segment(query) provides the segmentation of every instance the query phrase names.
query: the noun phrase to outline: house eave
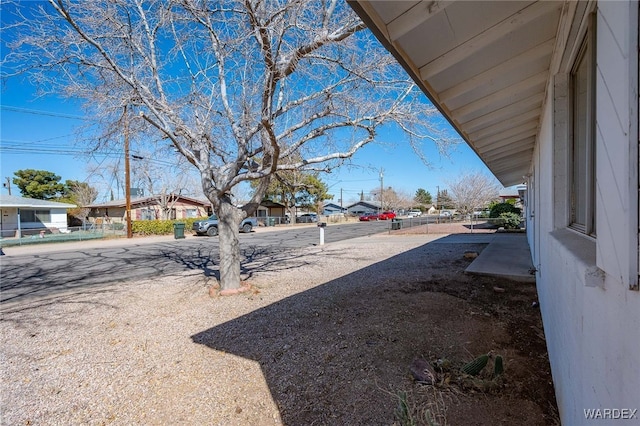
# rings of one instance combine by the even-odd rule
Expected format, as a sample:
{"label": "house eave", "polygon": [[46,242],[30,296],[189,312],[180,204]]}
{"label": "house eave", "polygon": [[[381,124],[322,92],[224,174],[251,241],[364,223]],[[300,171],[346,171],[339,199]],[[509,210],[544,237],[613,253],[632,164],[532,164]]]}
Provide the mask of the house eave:
{"label": "house eave", "polygon": [[26,198],[16,196],[0,195],[0,208],[14,208],[35,209],[39,208],[52,209],[71,209],[78,207],[75,204],[56,202],[45,200]]}
{"label": "house eave", "polygon": [[[563,1],[546,0],[514,2],[488,1],[457,1],[413,2],[349,0],[349,4],[383,45],[396,59],[427,97],[503,185],[508,186],[521,183],[531,166],[547,88],[560,18],[567,3]],[[431,44],[424,40],[435,40]]]}

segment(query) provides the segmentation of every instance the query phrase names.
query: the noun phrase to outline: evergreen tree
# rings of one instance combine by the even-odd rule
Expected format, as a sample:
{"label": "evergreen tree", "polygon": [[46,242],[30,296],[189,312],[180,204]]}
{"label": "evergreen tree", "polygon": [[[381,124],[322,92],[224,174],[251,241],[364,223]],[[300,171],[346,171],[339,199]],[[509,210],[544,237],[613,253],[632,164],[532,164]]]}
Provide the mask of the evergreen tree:
{"label": "evergreen tree", "polygon": [[[296,205],[299,206],[312,209],[320,213],[318,206],[322,202],[333,198],[333,196],[327,193],[327,185],[319,178],[318,173],[305,172],[297,170],[277,172],[270,182],[267,190],[265,194],[265,199],[270,199],[286,206],[293,218],[294,215],[293,209]],[[255,188],[258,183],[254,181],[250,185]]]}
{"label": "evergreen tree", "polygon": [[65,185],[60,183],[61,177],[52,172],[42,170],[27,169],[23,170],[19,170],[14,173],[16,177],[12,181],[19,189],[23,197],[36,199],[49,200],[58,199],[62,197],[65,192]]}
{"label": "evergreen tree", "polygon": [[422,188],[419,188],[416,192],[415,196],[414,197],[414,201],[419,204],[431,204],[433,203],[432,196],[429,192]]}

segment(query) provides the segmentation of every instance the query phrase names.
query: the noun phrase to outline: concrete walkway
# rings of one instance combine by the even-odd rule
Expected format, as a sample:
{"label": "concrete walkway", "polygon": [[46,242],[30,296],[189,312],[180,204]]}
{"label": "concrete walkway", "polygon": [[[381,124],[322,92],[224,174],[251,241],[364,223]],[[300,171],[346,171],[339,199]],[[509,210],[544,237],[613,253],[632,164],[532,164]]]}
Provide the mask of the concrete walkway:
{"label": "concrete walkway", "polygon": [[470,274],[501,277],[520,282],[535,282],[535,275],[530,272],[533,268],[530,251],[525,233],[496,233],[491,235],[490,243],[469,266],[464,272]]}

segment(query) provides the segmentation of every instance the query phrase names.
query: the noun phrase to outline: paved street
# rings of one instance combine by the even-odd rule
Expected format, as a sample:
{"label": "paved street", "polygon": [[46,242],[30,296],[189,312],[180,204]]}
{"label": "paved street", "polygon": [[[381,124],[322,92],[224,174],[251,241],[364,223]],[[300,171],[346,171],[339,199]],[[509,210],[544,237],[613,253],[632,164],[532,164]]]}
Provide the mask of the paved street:
{"label": "paved street", "polygon": [[[29,298],[36,298],[71,290],[78,291],[82,289],[119,281],[148,278],[161,275],[189,273],[211,275],[215,274],[218,257],[218,237],[194,237],[188,231],[186,239],[160,238],[156,237],[117,241],[62,243],[54,245],[5,248],[7,255],[0,257],[0,303],[15,302]],[[315,225],[302,227],[263,229],[247,234],[240,234],[241,251],[249,263],[291,250],[318,244],[320,231]],[[390,228],[390,221],[333,225],[325,227],[325,245],[337,241],[380,233]]]}

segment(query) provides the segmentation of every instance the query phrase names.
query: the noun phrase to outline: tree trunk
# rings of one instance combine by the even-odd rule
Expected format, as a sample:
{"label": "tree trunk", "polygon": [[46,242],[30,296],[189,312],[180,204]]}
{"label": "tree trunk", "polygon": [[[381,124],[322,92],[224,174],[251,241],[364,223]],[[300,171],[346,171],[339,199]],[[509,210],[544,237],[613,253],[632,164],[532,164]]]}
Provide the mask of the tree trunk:
{"label": "tree trunk", "polygon": [[220,266],[219,264],[221,290],[232,290],[240,288],[240,260],[239,233],[239,226],[244,216],[244,212],[228,202],[222,201],[217,211],[218,219]]}
{"label": "tree trunk", "polygon": [[287,209],[289,213],[289,225],[294,225],[296,222],[296,211],[295,206],[289,206]]}

